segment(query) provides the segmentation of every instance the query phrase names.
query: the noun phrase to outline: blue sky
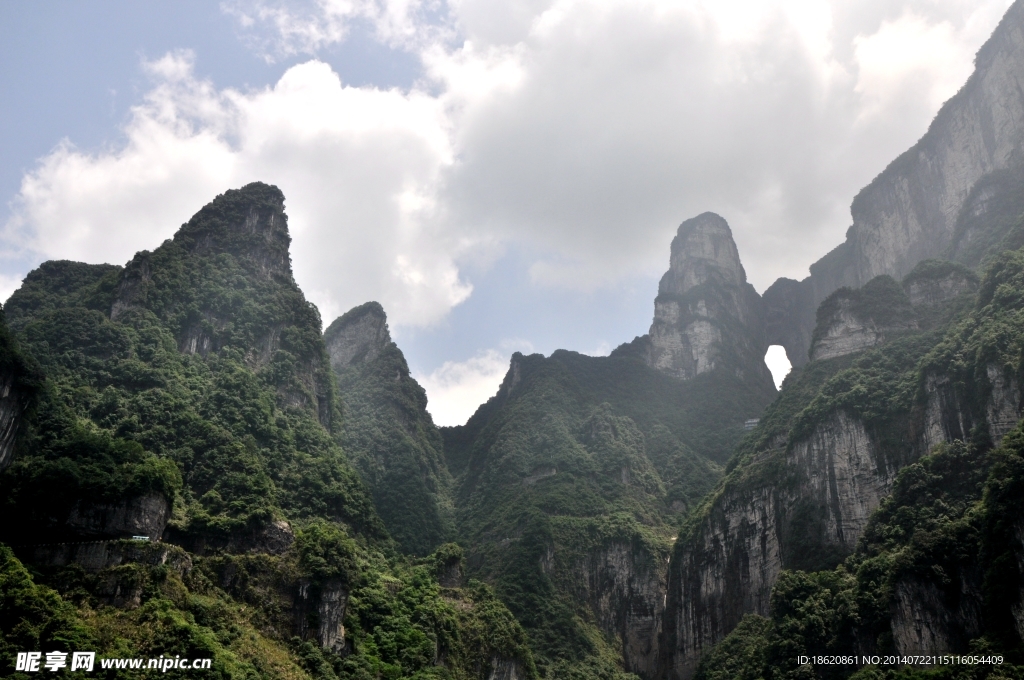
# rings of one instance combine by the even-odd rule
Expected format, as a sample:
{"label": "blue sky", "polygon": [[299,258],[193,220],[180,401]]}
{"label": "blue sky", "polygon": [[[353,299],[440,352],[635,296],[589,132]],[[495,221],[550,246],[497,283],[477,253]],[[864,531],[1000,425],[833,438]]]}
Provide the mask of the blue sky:
{"label": "blue sky", "polygon": [[155,247],[216,193],[257,178],[279,184],[288,196],[296,277],[328,322],[353,305],[375,298],[385,304],[395,336],[429,395],[434,416],[446,425],[461,421],[496,388],[511,352],[567,348],[599,355],[648,329],[657,285],[677,223],[707,209],[730,221],[751,283],[763,291],[777,276],[804,277],[810,264],[842,239],[853,194],[923,133],[940,104],[966,80],[973,56],[1009,3],[919,0],[896,2],[539,0],[423,2],[412,0],[24,3],[0,1],[0,159],[0,191],[5,199],[0,224],[0,297],[6,298],[26,272],[47,258],[124,262],[138,249]]}

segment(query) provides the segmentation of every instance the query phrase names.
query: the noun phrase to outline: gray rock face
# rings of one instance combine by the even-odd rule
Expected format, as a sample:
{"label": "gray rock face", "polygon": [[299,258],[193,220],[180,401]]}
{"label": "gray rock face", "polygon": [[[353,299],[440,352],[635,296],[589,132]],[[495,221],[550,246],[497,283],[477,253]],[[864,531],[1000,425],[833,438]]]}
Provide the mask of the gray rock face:
{"label": "gray rock face", "polygon": [[[1018,2],[1010,7],[999,26],[977,55],[975,71],[961,90],[942,107],[928,130],[918,143],[901,155],[856,196],[851,207],[853,223],[847,233],[846,241],[811,267],[811,275],[801,283],[801,296],[809,299],[810,314],[832,292],[842,286],[858,287],[882,273],[901,280],[920,260],[942,256],[975,267],[986,252],[976,243],[996,244],[1006,226],[985,215],[997,206],[1013,217],[1021,213],[1021,205],[1004,205],[1024,174],[1024,70],[1024,4]],[[809,319],[808,308],[794,305],[784,321],[771,327],[768,342],[785,346],[793,366],[803,365],[808,346],[800,347],[787,329],[796,326],[806,331]]]}
{"label": "gray rock face", "polygon": [[693,677],[702,653],[722,639],[749,612],[767,614],[771,589],[782,569],[782,556],[775,510],[775,494],[770,488],[762,488],[751,494],[726,492],[718,499],[713,512],[699,529],[694,540],[678,547],[670,565],[667,604],[664,627],[666,676],[672,680]]}
{"label": "gray rock face", "polygon": [[160,540],[170,515],[170,505],[165,497],[157,492],[147,494],[114,504],[85,503],[79,502],[73,509],[66,522],[68,528],[79,535],[118,538],[134,536],[147,536],[153,541]]}
{"label": "gray rock face", "polygon": [[691,678],[703,653],[732,630],[747,612],[768,616],[771,590],[783,568],[804,568],[808,566],[807,544],[817,544],[819,552],[839,557],[853,550],[871,515],[889,491],[901,461],[886,461],[879,453],[860,420],[842,410],[823,420],[808,436],[783,449],[764,453],[760,462],[767,470],[782,463],[789,485],[778,485],[776,475],[765,475],[762,483],[726,491],[715,501],[712,510],[691,539],[678,545],[670,571],[668,604],[666,612],[667,674],[672,679]]}
{"label": "gray rock face", "polygon": [[[809,568],[792,546],[814,544],[837,559],[853,550],[871,515],[891,489],[897,471],[940,443],[966,439],[980,416],[986,419],[990,435],[996,445],[1022,416],[1022,392],[1014,374],[992,364],[985,369],[989,382],[988,399],[981,414],[972,413],[947,375],[927,375],[924,382],[925,403],[906,428],[915,437],[897,459],[883,455],[863,425],[855,416],[841,411],[823,419],[808,436],[757,455],[746,477],[755,481],[725,489],[713,503],[710,512],[688,541],[679,542],[671,564],[664,637],[667,647],[663,659],[669,679],[691,678],[703,652],[726,636],[747,612],[768,615],[770,591],[782,568]],[[980,623],[980,596],[964,579],[954,606],[932,584],[908,580],[900,583],[893,618],[894,641],[902,654],[947,652],[951,643],[971,639]],[[1024,621],[1024,605],[1017,604],[1018,621]]]}
{"label": "gray rock face", "polygon": [[487,677],[487,680],[526,680],[527,674],[521,663],[515,659],[507,659],[501,656],[495,655],[490,659],[490,672]]}
{"label": "gray rock face", "polygon": [[883,326],[879,324],[872,318],[859,315],[849,299],[839,299],[838,308],[823,330],[820,336],[813,344],[810,351],[810,360],[824,360],[846,355],[881,344],[885,341],[887,335],[898,331],[916,328],[916,322],[912,319]]}
{"label": "gray rock face", "polygon": [[894,646],[899,655],[934,655],[947,653],[951,650],[961,648],[969,640],[981,634],[981,615],[983,598],[976,586],[960,579],[956,606],[951,609],[948,595],[933,583],[906,577],[895,586],[891,625]]}
{"label": "gray rock face", "polygon": [[14,375],[0,373],[0,471],[9,466],[12,461],[15,443],[25,406],[23,397],[14,385]]}
{"label": "gray rock face", "polygon": [[[1015,548],[1014,553],[1016,558],[1018,573],[1024,573],[1024,522],[1019,521],[1014,524],[1014,530]],[[1011,607],[1011,612],[1013,616],[1016,630],[1019,637],[1024,639],[1024,583],[1019,589],[1016,602]]]}
{"label": "gray rock face", "polygon": [[767,347],[765,338],[763,308],[760,297],[747,281],[730,228],[724,219],[713,213],[704,213],[681,224],[671,246],[670,267],[660,282],[653,321],[649,334],[640,340],[647,363],[665,373],[686,380],[719,367],[727,367],[738,372],[750,372],[771,381],[763,360]]}
{"label": "gray rock face", "polygon": [[798,368],[806,364],[808,360],[808,349],[811,345],[812,337],[816,322],[815,317],[816,308],[813,292],[810,286],[792,279],[780,278],[765,291],[762,297],[765,309],[765,319],[767,340],[770,344],[783,346],[793,367]]}
{"label": "gray rock face", "polygon": [[[348,591],[339,581],[331,580],[318,587],[313,586],[308,580],[302,579],[299,584],[296,605],[296,623],[299,636],[304,639],[315,638],[323,649],[340,655],[346,651],[345,631],[343,623],[349,597]],[[311,619],[316,622],[315,628],[310,626]]]}
{"label": "gray rock face", "polygon": [[794,444],[787,458],[789,465],[801,471],[804,480],[794,497],[806,502],[811,499],[813,505],[825,511],[821,514],[824,524],[822,537],[826,543],[841,548],[843,552],[852,552],[870,516],[890,490],[897,469],[878,454],[863,425],[858,419],[841,411],[820,424],[808,438]]}
{"label": "gray rock face", "polygon": [[[926,375],[924,389],[927,401],[922,420],[921,430],[922,449],[926,451],[937,444],[957,440],[967,440],[977,417],[963,400],[948,377],[943,375]],[[1022,415],[1022,395],[1020,385],[1013,374],[998,366],[988,364],[986,371],[990,389],[984,412],[984,416],[993,444],[998,445],[1006,434],[1017,425]]]}
{"label": "gray rock face", "polygon": [[92,573],[130,563],[137,563],[152,566],[166,566],[181,576],[185,575],[193,568],[191,558],[185,550],[178,546],[160,542],[147,542],[126,540],[79,543],[48,544],[33,547],[29,561],[33,564],[43,566],[65,566],[72,563],[80,565],[85,571]]}
{"label": "gray rock face", "polygon": [[351,310],[334,321],[326,331],[324,335],[332,366],[336,371],[340,371],[355,363],[371,362],[391,341],[385,312],[378,302],[369,302]]}
{"label": "gray rock face", "polygon": [[666,594],[667,564],[664,559],[651,554],[640,546],[617,542],[594,551],[575,568],[584,591],[577,594],[580,600],[588,602],[599,626],[609,637],[621,640],[624,669],[645,678],[654,678],[657,671],[659,655],[659,641]]}
{"label": "gray rock face", "polygon": [[948,303],[962,295],[976,292],[978,288],[977,280],[958,273],[954,273],[941,278],[919,279],[905,281],[904,288],[911,303],[915,307],[937,307]]}
{"label": "gray rock face", "polygon": [[190,556],[180,547],[163,543],[125,540],[82,543],[68,543],[33,546],[25,557],[29,563],[38,566],[66,566],[75,563],[86,572],[97,575],[96,595],[104,604],[125,609],[134,609],[140,605],[145,582],[138,577],[137,571],[126,565],[164,566],[180,578],[185,577],[191,570],[193,565]]}

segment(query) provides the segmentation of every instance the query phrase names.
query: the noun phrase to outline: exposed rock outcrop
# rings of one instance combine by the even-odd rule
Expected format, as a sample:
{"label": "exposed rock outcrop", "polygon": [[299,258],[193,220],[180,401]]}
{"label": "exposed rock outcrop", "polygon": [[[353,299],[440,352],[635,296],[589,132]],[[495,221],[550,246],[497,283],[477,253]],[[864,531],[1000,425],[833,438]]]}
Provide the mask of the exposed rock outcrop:
{"label": "exposed rock outcrop", "polygon": [[29,563],[40,566],[63,566],[74,563],[82,567],[86,572],[95,573],[125,564],[135,563],[150,566],[166,566],[180,576],[185,576],[192,568],[192,559],[182,547],[160,542],[147,542],[131,540],[118,540],[77,543],[65,543],[31,546],[25,549],[30,552]]}
{"label": "exposed rock outcrop", "polygon": [[147,536],[151,540],[160,540],[170,515],[170,504],[162,494],[153,492],[112,504],[80,502],[74,506],[66,523],[68,529],[81,536],[111,538],[121,538],[133,536]]}
{"label": "exposed rock outcrop", "polygon": [[528,676],[519,659],[507,659],[501,656],[495,655],[490,659],[490,672],[487,677],[487,680],[525,680]]}
{"label": "exposed rock outcrop", "polygon": [[15,445],[22,421],[23,416],[33,400],[39,378],[37,371],[20,352],[16,342],[7,327],[4,310],[0,307],[0,472],[9,466],[13,459]]}
{"label": "exposed rock outcrop", "polygon": [[391,341],[385,312],[378,302],[368,302],[349,311],[334,321],[323,334],[334,370],[340,372],[354,363],[372,362]]}
{"label": "exposed rock outcrop", "polygon": [[783,346],[793,367],[797,369],[808,362],[808,349],[811,345],[813,333],[816,323],[814,296],[810,286],[792,279],[779,278],[764,293],[762,297],[765,310],[766,333],[770,343]]}
{"label": "exposed rock outcrop", "polygon": [[634,344],[650,366],[675,377],[686,380],[719,367],[739,373],[749,372],[770,382],[771,378],[762,360],[768,347],[764,330],[764,311],[760,297],[748,282],[727,222],[719,216],[710,212],[682,222],[672,243],[669,269],[660,281],[653,322],[649,334],[635,340]]}
{"label": "exposed rock outcrop", "polygon": [[979,285],[979,278],[975,273],[965,267],[952,262],[939,260],[925,260],[918,264],[911,273],[904,278],[902,285],[912,306],[916,309],[927,309],[941,307],[963,296],[976,293]]}
{"label": "exposed rock outcrop", "polygon": [[315,638],[323,649],[338,654],[343,654],[348,650],[345,638],[345,629],[343,624],[349,597],[349,593],[342,583],[336,580],[330,580],[320,585],[315,585],[303,578],[298,585],[298,597],[296,601],[296,622],[299,636],[304,639]]}
{"label": "exposed rock outcrop", "polygon": [[824,360],[846,355],[881,344],[889,337],[900,332],[917,329],[917,322],[910,301],[896,282],[888,276],[879,276],[860,289],[841,288],[826,299],[819,308],[817,314],[817,324],[813,335],[810,356],[811,360]]}
{"label": "exposed rock outcrop", "polygon": [[15,385],[15,376],[5,372],[0,372],[0,472],[12,462],[15,443],[25,405],[25,398]]}
{"label": "exposed rock outcrop", "polygon": [[701,523],[678,543],[671,565],[663,642],[665,649],[663,672],[673,680],[689,678],[695,673],[702,654],[735,627],[746,613],[768,616],[771,590],[783,568],[814,569],[831,567],[853,550],[871,515],[889,490],[902,461],[889,460],[882,455],[859,419],[841,410],[822,420],[810,434],[792,443],[788,448],[765,452],[749,468],[746,479],[722,490]]}
{"label": "exposed rock outcrop", "polygon": [[771,589],[783,567],[775,493],[771,488],[763,487],[751,492],[726,490],[717,500],[711,513],[691,537],[679,541],[670,565],[663,640],[664,675],[671,680],[692,677],[703,653],[735,627],[746,613],[768,613]]}
{"label": "exposed rock outcrop", "polygon": [[666,593],[667,562],[638,543],[615,542],[591,552],[576,568],[585,591],[578,594],[581,600],[588,602],[601,630],[611,637],[621,640],[623,664],[626,670],[646,678],[655,678],[659,657],[659,643]]}
{"label": "exposed rock outcrop", "polygon": [[983,598],[978,586],[982,580],[978,577],[970,581],[960,578],[943,588],[931,581],[918,578],[906,578],[897,583],[894,589],[891,626],[895,651],[901,655],[928,655],[947,654],[954,650],[963,649],[968,641],[979,636],[981,632]]}

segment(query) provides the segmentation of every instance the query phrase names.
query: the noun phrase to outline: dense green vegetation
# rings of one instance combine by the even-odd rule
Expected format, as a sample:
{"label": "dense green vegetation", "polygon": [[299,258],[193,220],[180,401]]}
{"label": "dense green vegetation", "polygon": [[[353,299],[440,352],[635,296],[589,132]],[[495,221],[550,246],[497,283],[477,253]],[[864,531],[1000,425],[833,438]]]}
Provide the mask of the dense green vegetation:
{"label": "dense green vegetation", "polygon": [[[426,392],[410,377],[408,366],[400,349],[388,339],[373,357],[356,357],[344,366],[336,366],[344,420],[341,438],[342,445],[368,488],[384,523],[402,551],[417,555],[426,555],[454,535],[453,481],[446,464],[442,437],[427,411]],[[334,334],[366,313],[378,315],[383,324],[384,313],[378,303],[367,303],[338,318],[324,334],[329,344]]]}
{"label": "dense green vegetation", "polygon": [[[439,562],[449,577],[459,552],[451,547],[418,561],[400,555],[342,447],[342,408],[327,357],[316,309],[307,303],[291,277],[283,199],[277,188],[256,184],[221,195],[155,251],[139,253],[126,268],[50,261],[31,274],[4,308],[22,351],[33,359],[14,365],[18,352],[3,328],[0,360],[38,394],[38,407],[27,415],[12,465],[0,475],[0,506],[8,519],[0,528],[0,558],[0,675],[10,675],[14,651],[95,650],[102,656],[146,657],[164,654],[214,658],[213,678],[483,678],[500,664],[512,664],[527,678],[535,675],[525,635],[507,608],[482,584],[439,586]],[[166,534],[171,544],[102,543],[123,556],[101,568],[63,565],[43,543],[121,538],[138,498],[163,498],[172,508]],[[321,646],[324,606],[344,613],[345,648]]]}
{"label": "dense green vegetation", "polygon": [[[460,470],[458,504],[460,538],[468,548],[470,571],[494,582],[497,591],[529,632],[541,671],[561,677],[616,677],[622,653],[619,632],[588,598],[588,585],[608,551],[622,550],[628,557],[631,569],[656,579],[663,571],[671,540],[683,515],[715,484],[721,469],[713,458],[693,452],[726,450],[743,435],[743,420],[757,415],[767,398],[727,371],[715,372],[684,382],[668,377],[627,353],[598,359],[560,350],[549,357],[516,355],[498,395],[482,407],[463,428],[445,428],[446,450],[453,468]],[[655,606],[638,600],[617,605],[626,610]]]}
{"label": "dense green vegetation", "polygon": [[[882,464],[900,472],[851,555],[825,540],[821,509],[798,499],[780,512],[783,572],[773,590],[769,617],[748,616],[705,658],[699,672],[703,678],[925,678],[1024,677],[1024,654],[1014,618],[1022,587],[1020,529],[1024,524],[1024,429],[991,431],[990,397],[1005,386],[1024,384],[1024,251],[995,255],[977,291],[928,310],[911,307],[907,286],[954,276],[977,283],[959,264],[925,261],[901,283],[880,276],[858,291],[841,290],[821,305],[818,334],[843,305],[880,325],[903,325],[880,346],[794,370],[777,397],[760,377],[738,369],[748,348],[725,347],[719,368],[682,382],[647,366],[635,342],[599,359],[561,350],[548,357],[515,355],[500,391],[461,428],[435,428],[402,354],[389,338],[332,371],[317,309],[307,303],[291,276],[283,198],[275,188],[257,184],[218,197],[155,251],[139,253],[125,268],[50,261],[29,275],[0,317],[0,371],[24,397],[25,415],[12,464],[0,474],[0,510],[17,520],[0,526],[0,674],[10,675],[14,651],[95,650],[102,656],[210,656],[217,678],[480,679],[515,671],[522,678],[625,680],[628,662],[658,663],[647,640],[625,641],[629,630],[656,630],[665,604],[663,586],[673,539],[692,540],[722,495],[768,487],[789,494],[806,481],[786,460],[793,447],[839,413],[861,422]],[[1009,663],[996,670],[799,667],[799,655],[887,653],[899,648],[897,619],[914,598],[937,600],[956,615],[941,628],[951,650],[1002,653]],[[141,498],[170,508],[164,543],[120,541]],[[940,424],[956,442],[922,451],[923,413],[937,394],[958,413]],[[105,540],[106,562],[66,558],[80,548],[39,544]],[[370,302],[335,321],[327,336],[369,313],[385,316]],[[742,422],[761,415],[760,425],[747,434]]]}

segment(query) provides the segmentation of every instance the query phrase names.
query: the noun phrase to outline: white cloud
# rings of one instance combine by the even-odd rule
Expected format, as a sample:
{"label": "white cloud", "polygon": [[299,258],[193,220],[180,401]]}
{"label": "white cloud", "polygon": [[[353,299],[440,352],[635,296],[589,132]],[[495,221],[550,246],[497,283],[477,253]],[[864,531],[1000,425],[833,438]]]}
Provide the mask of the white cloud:
{"label": "white cloud", "polygon": [[0,304],[5,304],[8,299],[21,285],[23,277],[17,275],[13,276],[4,274],[0,274]]}
{"label": "white cloud", "polygon": [[957,40],[955,27],[948,21],[932,23],[924,17],[909,11],[894,21],[884,21],[878,31],[868,36],[857,36],[854,40],[854,51],[859,73],[855,90],[863,99],[862,118],[881,115],[891,115],[901,99],[923,101],[929,109],[935,110],[959,88],[971,73],[972,46]]}
{"label": "white cloud", "polygon": [[530,271],[537,284],[592,289],[665,269],[669,242],[679,221],[709,209],[720,213],[732,224],[749,277],[762,290],[780,275],[803,276],[807,266],[842,239],[852,195],[925,130],[938,105],[967,77],[971,57],[1007,6],[1007,0],[832,0],[679,0],[451,0],[319,0],[303,2],[237,0],[223,6],[274,55],[312,53],[345,39],[359,22],[370,22],[378,40],[421,57],[423,79],[409,91],[346,87],[327,64],[314,60],[292,67],[272,86],[250,91],[221,89],[195,75],[192,54],[178,51],[145,66],[154,82],[125,124],[125,144],[89,155],[66,140],[25,177],[3,236],[5,250],[93,261],[125,261],[138,249],[154,247],[216,193],[258,179],[278,184],[287,195],[296,277],[327,319],[370,298],[383,302],[396,326],[433,324],[472,292],[459,267],[513,242],[534,255]]}
{"label": "white cloud", "polygon": [[427,409],[438,426],[452,426],[464,424],[479,406],[495,395],[509,367],[509,355],[491,348],[463,362],[448,361],[427,375],[415,376],[429,396]]}
{"label": "white cloud", "polygon": [[275,86],[251,92],[221,91],[192,75],[191,55],[179,52],[147,66],[157,81],[141,105],[135,107],[125,131],[128,141],[121,149],[88,155],[65,142],[23,180],[14,216],[6,225],[4,242],[47,258],[125,262],[138,250],[154,248],[201,206],[226,189],[258,179],[279,185],[285,193],[293,238],[292,256],[297,280],[322,310],[326,319],[368,299],[379,299],[397,324],[425,324],[435,321],[468,296],[472,288],[460,278],[454,260],[471,240],[451,230],[437,228],[437,183],[440,170],[453,161],[442,103],[424,93],[345,87],[327,65],[315,60],[290,68]]}

